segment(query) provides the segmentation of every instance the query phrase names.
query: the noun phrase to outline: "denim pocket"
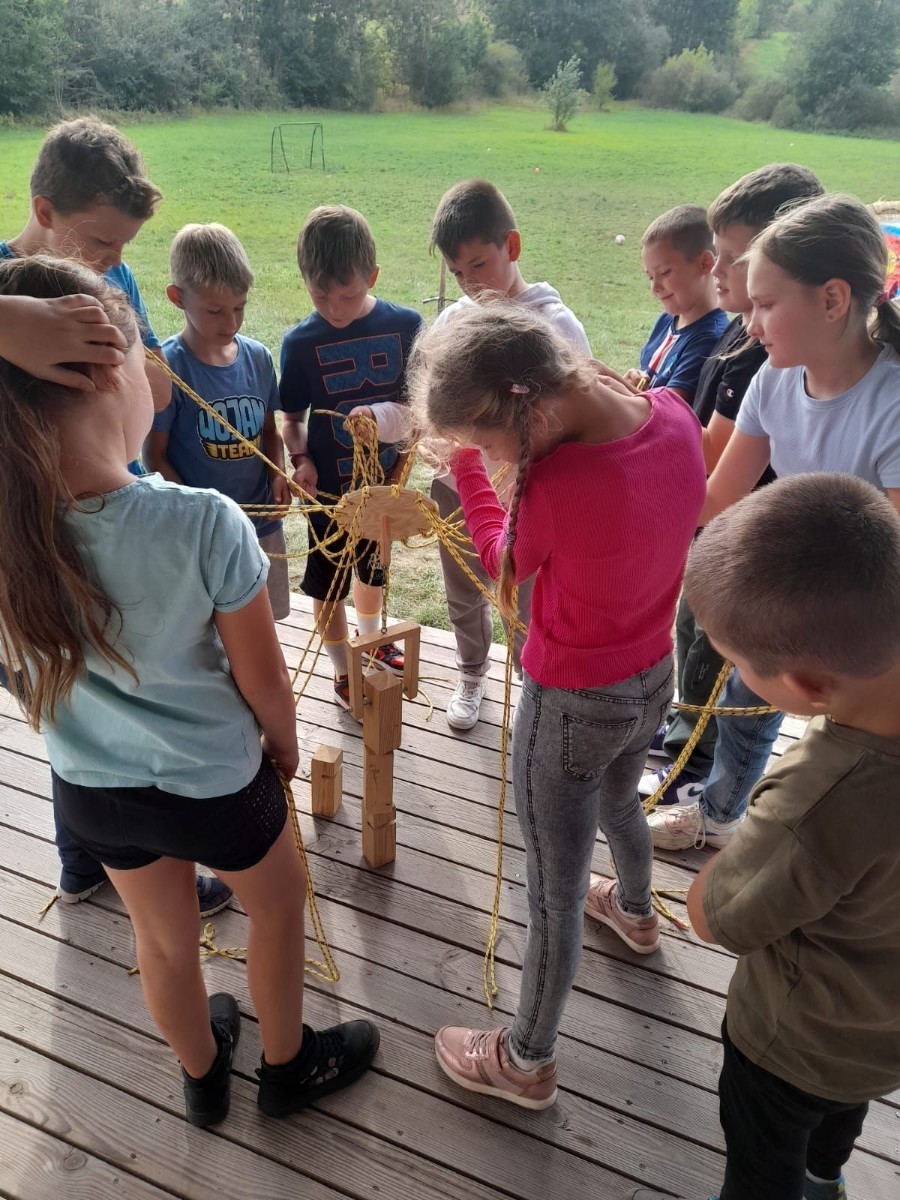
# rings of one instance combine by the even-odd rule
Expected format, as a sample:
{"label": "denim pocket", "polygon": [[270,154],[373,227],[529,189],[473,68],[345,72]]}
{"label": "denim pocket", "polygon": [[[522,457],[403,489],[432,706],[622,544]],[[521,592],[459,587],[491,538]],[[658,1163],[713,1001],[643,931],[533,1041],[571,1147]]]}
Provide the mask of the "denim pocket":
{"label": "denim pocket", "polygon": [[586,720],[563,714],[563,768],[568,775],[580,781],[589,781],[602,775],[611,762],[627,748],[639,724],[637,716],[627,720],[604,722]]}

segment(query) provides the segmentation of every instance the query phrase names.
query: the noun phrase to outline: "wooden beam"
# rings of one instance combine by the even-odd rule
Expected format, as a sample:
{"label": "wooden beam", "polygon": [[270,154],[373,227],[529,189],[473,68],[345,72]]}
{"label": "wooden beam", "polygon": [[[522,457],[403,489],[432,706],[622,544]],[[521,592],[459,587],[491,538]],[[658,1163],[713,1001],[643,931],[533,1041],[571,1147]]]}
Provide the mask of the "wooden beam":
{"label": "wooden beam", "polygon": [[367,750],[376,755],[386,755],[400,748],[402,736],[402,686],[400,678],[384,670],[379,670],[364,676],[363,689],[366,702],[363,715],[363,739]]}
{"label": "wooden beam", "polygon": [[360,635],[348,641],[348,663],[350,706],[351,713],[358,721],[363,719],[364,700],[363,681],[363,657],[369,651],[392,642],[399,642],[403,644],[405,660],[403,679],[404,695],[413,700],[418,694],[421,627],[416,621],[399,621],[382,631]]}

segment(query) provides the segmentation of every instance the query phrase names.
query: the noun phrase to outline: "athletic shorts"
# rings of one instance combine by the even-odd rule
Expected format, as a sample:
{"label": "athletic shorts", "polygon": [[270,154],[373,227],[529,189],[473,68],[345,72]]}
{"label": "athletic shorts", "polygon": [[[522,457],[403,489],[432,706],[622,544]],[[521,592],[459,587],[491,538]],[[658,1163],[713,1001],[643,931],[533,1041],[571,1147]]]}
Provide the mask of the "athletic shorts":
{"label": "athletic shorts", "polygon": [[270,566],[267,581],[267,589],[275,621],[284,620],[290,613],[290,590],[287,558],[281,556],[286,555],[286,545],[283,525],[272,532],[259,538],[259,546],[269,559]]}
{"label": "athletic shorts", "polygon": [[[357,544],[354,561],[341,570],[331,558],[341,556],[347,544],[347,536],[341,532],[327,547],[327,552],[311,549],[307,557],[305,573],[301,585],[303,592],[314,599],[322,601],[345,600],[349,593],[354,565],[359,579],[366,586],[381,587],[384,582],[384,574],[380,565],[377,542],[360,540]],[[309,521],[318,539],[323,541],[335,533],[337,526],[326,514],[316,512],[308,515]]]}
{"label": "athletic shorts", "polygon": [[154,787],[103,789],[72,784],[52,773],[53,796],[61,822],[75,841],[104,865],[115,870],[137,869],[165,857],[195,862],[215,871],[242,871],[258,864],[282,832],[288,814],[283,786],[269,759],[264,756],[258,773],[248,786],[230,795],[201,799],[175,795]]}

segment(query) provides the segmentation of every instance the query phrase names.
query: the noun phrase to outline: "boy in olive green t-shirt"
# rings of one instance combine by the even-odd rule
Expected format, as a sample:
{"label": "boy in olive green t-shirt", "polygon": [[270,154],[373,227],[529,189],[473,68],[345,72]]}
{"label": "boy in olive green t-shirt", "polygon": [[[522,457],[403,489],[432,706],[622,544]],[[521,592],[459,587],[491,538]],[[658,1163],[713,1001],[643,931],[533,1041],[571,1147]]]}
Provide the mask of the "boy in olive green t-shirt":
{"label": "boy in olive green t-shirt", "polygon": [[844,1200],[843,1168],[863,1125],[868,1102],[900,1087],[900,676],[900,520],[890,502],[872,486],[850,476],[815,474],[783,479],[737,503],[709,525],[692,549],[684,584],[688,602],[719,652],[736,663],[751,688],[780,709],[813,717],[805,736],[757,786],[744,827],[700,873],[688,896],[689,914],[698,937],[739,954],[723,1025],[724,1061],[718,1094],[728,1156],[720,1200]]}

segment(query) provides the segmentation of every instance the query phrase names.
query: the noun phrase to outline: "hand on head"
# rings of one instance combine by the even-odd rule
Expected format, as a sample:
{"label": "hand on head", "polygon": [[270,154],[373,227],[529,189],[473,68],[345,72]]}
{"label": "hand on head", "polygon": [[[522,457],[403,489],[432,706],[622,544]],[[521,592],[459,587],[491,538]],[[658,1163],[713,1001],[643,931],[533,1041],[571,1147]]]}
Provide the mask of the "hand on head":
{"label": "hand on head", "polygon": [[78,294],[45,299],[19,295],[0,297],[2,316],[0,323],[0,355],[35,377],[78,390],[94,391],[94,384],[87,374],[67,368],[61,364],[86,363],[104,365],[122,365],[128,344],[120,330],[112,324],[100,302],[95,297]]}

